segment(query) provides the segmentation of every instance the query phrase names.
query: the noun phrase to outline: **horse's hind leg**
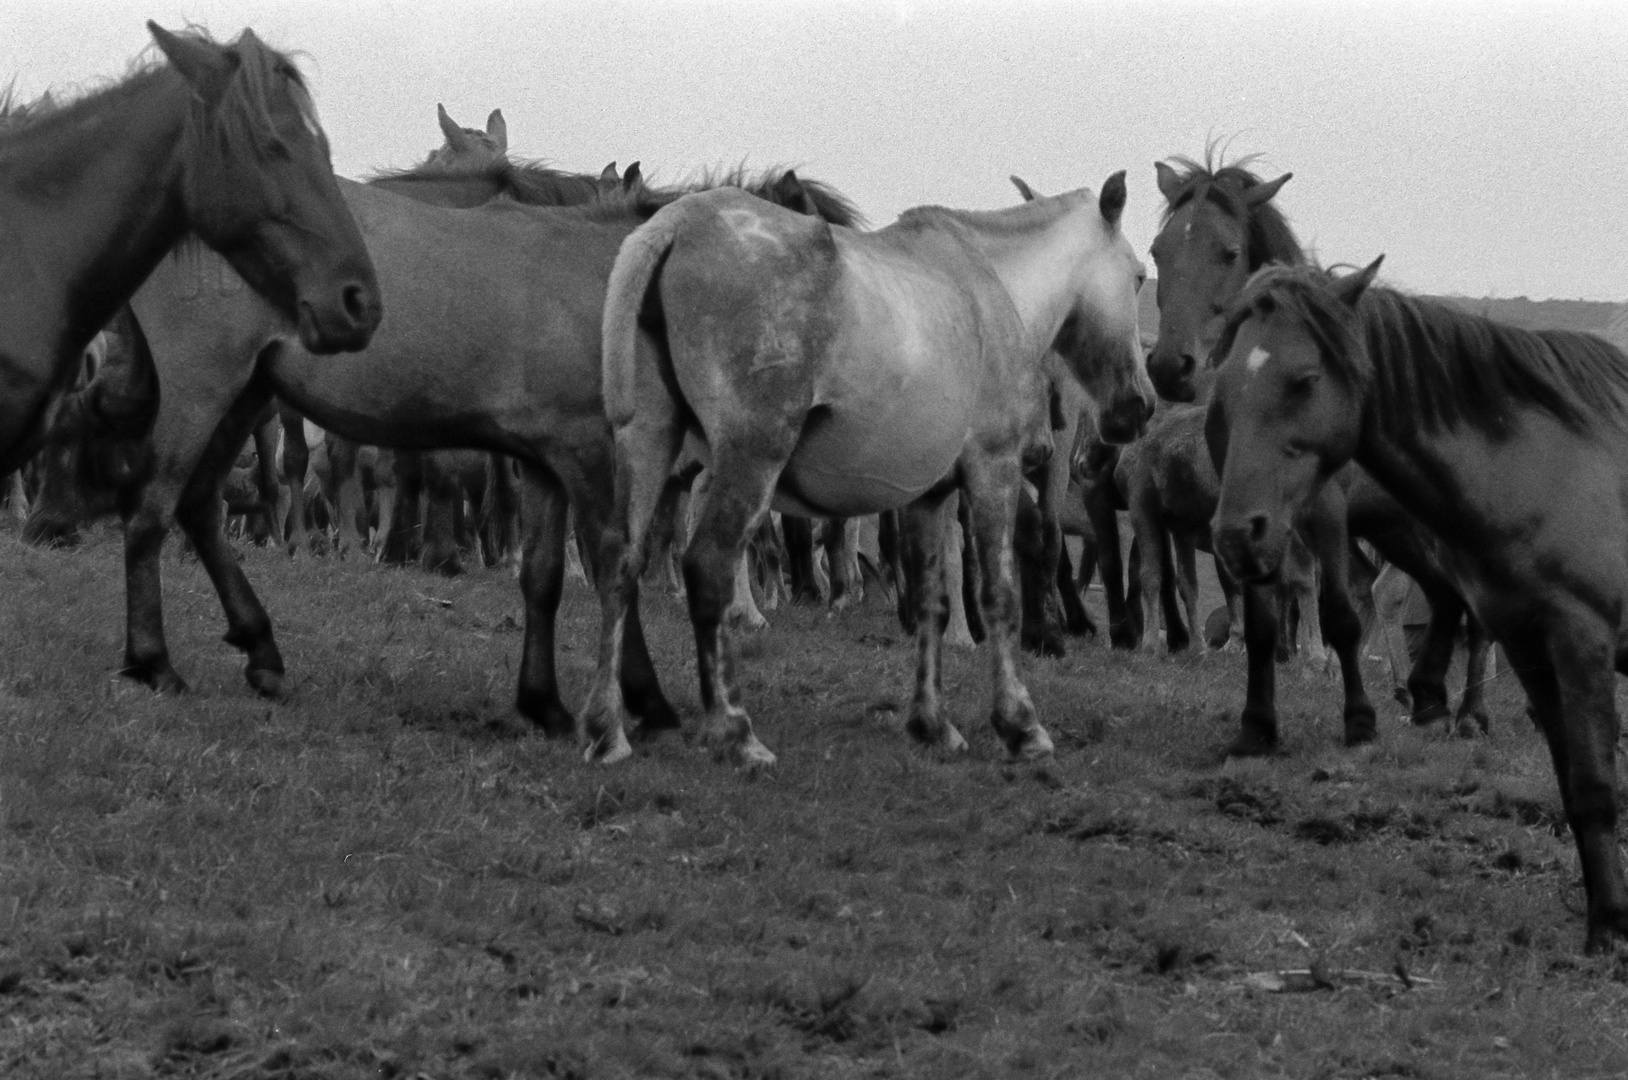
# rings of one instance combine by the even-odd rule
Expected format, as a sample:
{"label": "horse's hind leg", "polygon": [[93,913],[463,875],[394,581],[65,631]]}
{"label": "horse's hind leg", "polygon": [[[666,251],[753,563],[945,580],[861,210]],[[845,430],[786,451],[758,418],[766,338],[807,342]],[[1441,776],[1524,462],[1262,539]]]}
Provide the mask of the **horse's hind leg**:
{"label": "horse's hind leg", "polygon": [[1459,628],[1468,609],[1455,590],[1443,580],[1422,577],[1417,582],[1429,601],[1430,614],[1422,642],[1407,679],[1407,687],[1412,703],[1412,723],[1422,726],[1452,716],[1445,679],[1450,668]]}
{"label": "horse's hind leg", "polygon": [[1017,671],[1015,654],[1019,625],[1019,600],[1013,574],[1012,539],[1021,475],[1017,457],[970,455],[962,456],[963,495],[970,506],[974,536],[983,573],[982,605],[993,668],[994,698],[990,720],[995,730],[1013,757],[1038,758],[1053,753],[1053,742],[1037,718],[1032,700]]}
{"label": "horse's hind leg", "polygon": [[1203,624],[1199,617],[1198,606],[1199,599],[1196,566],[1196,547],[1192,537],[1187,533],[1172,531],[1170,536],[1173,553],[1173,574],[1174,584],[1184,610],[1190,647],[1196,638],[1201,652],[1204,647]]}
{"label": "horse's hind leg", "polygon": [[[951,494],[939,516],[941,524],[938,543],[942,551],[948,619],[942,638],[945,643],[960,648],[973,648],[976,644],[968,624],[965,583],[967,579],[965,564],[969,551],[959,519],[960,492]],[[970,552],[971,557],[976,558],[975,552]]]}
{"label": "horse's hind leg", "polygon": [[825,547],[829,568],[831,592],[830,603],[832,610],[841,612],[864,601],[864,589],[858,563],[857,548],[857,519],[833,518],[828,520]]}
{"label": "horse's hind leg", "polygon": [[515,709],[553,739],[574,733],[574,719],[560,698],[556,667],[555,636],[557,613],[563,590],[567,511],[566,489],[556,475],[548,468],[525,464],[520,482],[522,553],[519,582],[525,609],[524,635]]}
{"label": "horse's hind leg", "polygon": [[1014,552],[1019,572],[1021,621],[1020,642],[1025,650],[1042,657],[1060,657],[1066,655],[1066,648],[1048,616],[1048,599],[1055,583],[1055,564],[1048,562],[1047,522],[1039,506],[1025,486],[1019,491],[1014,535]]}
{"label": "horse's hind leg", "polygon": [[944,630],[948,623],[944,499],[940,496],[918,500],[899,510],[902,569],[910,581],[909,594],[917,601],[914,614],[918,647],[916,685],[905,729],[920,742],[951,751],[966,750],[966,740],[943,715],[942,644]]}

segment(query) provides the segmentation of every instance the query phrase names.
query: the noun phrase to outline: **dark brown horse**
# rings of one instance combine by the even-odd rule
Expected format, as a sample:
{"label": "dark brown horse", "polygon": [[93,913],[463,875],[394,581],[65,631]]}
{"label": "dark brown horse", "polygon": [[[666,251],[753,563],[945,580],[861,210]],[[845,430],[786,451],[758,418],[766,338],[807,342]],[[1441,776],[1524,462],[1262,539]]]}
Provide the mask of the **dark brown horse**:
{"label": "dark brown horse", "polygon": [[45,108],[0,125],[0,393],[0,476],[27,458],[49,397],[70,383],[81,352],[168,252],[189,233],[225,255],[237,272],[285,318],[297,324],[303,344],[318,353],[365,346],[382,313],[379,290],[362,238],[334,182],[327,144],[300,76],[288,57],[267,48],[248,30],[228,46],[217,45],[200,33],[172,34],[149,22],[149,28],[168,61],[64,106]]}
{"label": "dark brown horse", "polygon": [[[153,355],[162,394],[151,442],[154,467],[125,501],[128,627],[124,673],[163,691],[185,689],[164,641],[158,555],[171,519],[182,525],[215,584],[228,620],[227,641],[247,653],[246,677],[261,692],[276,693],[285,670],[268,617],[221,532],[216,492],[254,420],[274,394],[325,428],[362,442],[418,449],[461,446],[510,454],[522,463],[526,638],[517,695],[518,710],[552,735],[571,734],[574,719],[560,700],[554,661],[554,620],[563,584],[567,505],[596,553],[612,487],[612,444],[600,387],[600,320],[606,280],[622,239],[655,211],[687,190],[635,188],[577,208],[518,204],[599,194],[598,182],[503,160],[464,176],[472,204],[496,190],[511,199],[462,211],[427,205],[369,185],[340,183],[364,228],[382,280],[400,303],[369,348],[342,364],[320,363],[290,338],[285,325],[218,260],[160,269],[133,302]],[[630,622],[623,691],[649,732],[677,723],[649,664],[635,612]],[[851,222],[857,216],[842,196],[786,171],[755,178],[724,176],[713,183],[743,183],[753,192]],[[431,166],[394,180],[456,190],[457,171]],[[192,377],[201,356],[211,356],[221,375],[207,382]],[[115,382],[122,374],[104,368],[102,379]]]}
{"label": "dark brown horse", "polygon": [[[1217,314],[1240,289],[1249,275],[1267,264],[1302,265],[1306,259],[1299,242],[1274,199],[1291,174],[1266,182],[1242,164],[1221,165],[1180,160],[1156,165],[1159,184],[1167,202],[1166,220],[1152,250],[1159,269],[1160,336],[1149,358],[1149,375],[1163,397],[1190,402],[1209,376],[1205,368],[1221,328]],[[1342,533],[1369,540],[1382,555],[1418,581],[1433,605],[1430,629],[1408,680],[1414,723],[1424,724],[1450,715],[1445,681],[1458,628],[1467,616],[1465,605],[1432,557],[1432,541],[1397,503],[1357,470],[1323,489],[1316,504],[1308,508],[1309,526],[1330,548],[1314,551],[1324,568],[1323,583],[1344,583],[1347,577],[1332,566],[1351,557]],[[1275,722],[1270,704],[1271,665],[1259,654],[1251,662],[1251,689],[1236,750],[1260,752],[1275,744]],[[1336,640],[1348,636],[1346,609],[1352,607],[1348,590],[1340,588],[1334,611],[1322,613],[1343,627],[1337,634],[1323,632],[1339,654],[1347,685],[1347,736],[1371,734],[1364,710],[1366,699],[1352,699],[1350,680],[1357,666],[1355,642],[1344,653]],[[1481,678],[1468,677],[1457,726],[1462,733],[1486,728]],[[1253,624],[1246,609],[1246,640],[1252,624],[1264,640],[1276,608],[1258,603]],[[1486,649],[1472,618],[1469,624],[1472,666],[1484,665]],[[1355,707],[1358,727],[1349,727]]]}
{"label": "dark brown horse", "polygon": [[1600,338],[1574,332],[1531,332],[1502,325],[1439,303],[1371,285],[1377,262],[1341,279],[1312,268],[1273,268],[1260,273],[1230,307],[1218,349],[1223,358],[1208,425],[1212,448],[1227,461],[1214,532],[1223,557],[1240,579],[1255,580],[1272,573],[1294,516],[1338,468],[1355,459],[1434,534],[1441,563],[1482,624],[1505,649],[1549,746],[1565,810],[1579,853],[1587,896],[1587,949],[1595,952],[1628,935],[1628,899],[1618,842],[1616,673],[1628,673],[1628,358]]}

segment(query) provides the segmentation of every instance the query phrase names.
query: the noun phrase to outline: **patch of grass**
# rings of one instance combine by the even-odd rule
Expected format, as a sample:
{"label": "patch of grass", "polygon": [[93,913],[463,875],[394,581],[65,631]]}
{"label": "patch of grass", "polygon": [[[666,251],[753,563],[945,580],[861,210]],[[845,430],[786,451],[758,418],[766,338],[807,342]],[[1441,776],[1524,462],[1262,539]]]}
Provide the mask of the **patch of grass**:
{"label": "patch of grass", "polygon": [[[741,654],[744,701],[781,765],[748,781],[681,738],[660,738],[618,769],[584,767],[574,747],[543,740],[511,714],[521,609],[512,578],[480,571],[450,582],[363,564],[244,549],[245,568],[273,615],[289,670],[283,701],[260,701],[245,685],[209,583],[195,563],[172,552],[163,561],[170,647],[193,692],[162,699],[113,675],[122,651],[122,556],[116,534],[101,531],[79,552],[39,552],[0,540],[0,992],[0,1076],[258,1077],[759,1076],[1609,1076],[1628,1070],[1628,967],[1581,956],[1581,892],[1549,765],[1507,677],[1492,683],[1493,737],[1468,745],[1384,716],[1377,746],[1341,750],[1337,679],[1280,671],[1284,754],[1262,761],[1222,762],[1245,680],[1236,655],[1151,658],[1074,642],[1068,658],[1023,667],[1059,755],[1037,766],[1008,763],[988,726],[987,655],[951,650],[943,673],[949,713],[973,745],[960,760],[919,752],[901,732],[914,649],[879,602],[835,618],[810,608],[782,609]],[[697,717],[690,631],[677,604],[652,595],[646,620],[659,672],[687,724]],[[567,702],[579,701],[590,681],[597,605],[574,584],[562,604],[560,669]],[[1304,990],[1261,991],[1251,974],[1320,971]]]}

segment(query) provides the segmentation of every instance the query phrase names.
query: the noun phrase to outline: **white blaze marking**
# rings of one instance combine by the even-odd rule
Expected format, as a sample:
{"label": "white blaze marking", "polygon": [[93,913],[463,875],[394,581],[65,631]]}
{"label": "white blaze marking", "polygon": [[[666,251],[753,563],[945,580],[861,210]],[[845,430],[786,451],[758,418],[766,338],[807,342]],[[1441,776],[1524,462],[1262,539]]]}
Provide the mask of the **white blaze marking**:
{"label": "white blaze marking", "polygon": [[1261,367],[1270,359],[1270,353],[1257,346],[1252,348],[1246,359],[1247,370],[1251,374],[1257,373]]}

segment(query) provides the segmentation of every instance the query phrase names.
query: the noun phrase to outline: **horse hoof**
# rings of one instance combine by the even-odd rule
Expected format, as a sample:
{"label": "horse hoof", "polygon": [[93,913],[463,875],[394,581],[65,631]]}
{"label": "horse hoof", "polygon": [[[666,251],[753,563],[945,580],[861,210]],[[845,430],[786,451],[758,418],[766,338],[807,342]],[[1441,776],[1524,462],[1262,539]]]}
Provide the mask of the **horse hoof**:
{"label": "horse hoof", "polygon": [[590,743],[584,750],[584,762],[591,764],[596,762],[606,766],[614,765],[633,757],[633,751],[622,728],[618,725]]}
{"label": "horse hoof", "polygon": [[123,676],[145,685],[158,694],[183,694],[189,691],[188,683],[166,663],[161,667],[142,665],[129,665],[119,672]]}
{"label": "horse hoof", "polygon": [[1227,750],[1227,757],[1260,757],[1269,756],[1277,752],[1279,743],[1275,721],[1252,720],[1246,715],[1241,722],[1241,729]]}
{"label": "horse hoof", "polygon": [[771,768],[777,764],[776,756],[753,735],[748,735],[734,750],[735,765],[745,772],[757,772]]}
{"label": "horse hoof", "polygon": [[632,732],[632,738],[637,741],[646,741],[668,731],[678,730],[681,726],[681,720],[675,709],[663,697],[641,706],[635,705],[630,708],[637,718],[637,724]]}
{"label": "horse hoof", "polygon": [[1013,758],[1028,761],[1034,761],[1052,756],[1055,752],[1055,747],[1049,735],[1043,728],[1037,726],[1023,734],[1009,749]]}
{"label": "horse hoof", "polygon": [[276,698],[280,696],[283,677],[283,673],[264,669],[252,669],[246,669],[245,676],[247,681],[256,692],[262,696],[269,698]]}
{"label": "horse hoof", "polygon": [[1490,720],[1484,713],[1467,713],[1459,716],[1456,720],[1454,728],[1454,736],[1463,739],[1474,739],[1486,736],[1490,729]]}

